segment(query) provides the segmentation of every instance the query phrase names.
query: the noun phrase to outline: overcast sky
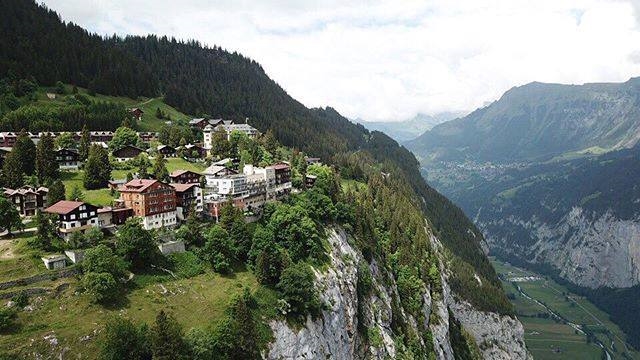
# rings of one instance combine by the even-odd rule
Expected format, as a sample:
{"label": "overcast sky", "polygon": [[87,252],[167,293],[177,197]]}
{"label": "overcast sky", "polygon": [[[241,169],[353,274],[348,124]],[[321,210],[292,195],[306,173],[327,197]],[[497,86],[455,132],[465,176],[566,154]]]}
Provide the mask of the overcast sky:
{"label": "overcast sky", "polygon": [[291,95],[309,107],[332,106],[347,117],[371,120],[399,120],[409,118],[418,113],[432,114],[445,111],[469,111],[497,98],[511,87],[534,81],[570,83],[624,81],[633,76],[640,76],[640,0],[439,0],[424,2],[398,1],[232,0],[208,1],[204,0],[44,0],[45,4],[60,13],[64,21],[72,21],[94,32],[105,34],[164,34],[183,39],[196,39],[206,44],[240,52],[260,62],[268,74]]}

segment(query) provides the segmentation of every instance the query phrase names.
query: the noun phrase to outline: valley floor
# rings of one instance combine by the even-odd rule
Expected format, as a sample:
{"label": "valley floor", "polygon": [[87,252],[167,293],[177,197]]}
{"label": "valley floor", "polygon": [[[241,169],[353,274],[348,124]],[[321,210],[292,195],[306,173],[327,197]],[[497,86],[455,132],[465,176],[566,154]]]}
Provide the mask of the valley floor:
{"label": "valley floor", "polygon": [[[492,263],[499,275],[505,290],[516,309],[519,319],[525,327],[525,343],[535,359],[640,359],[639,353],[627,348],[624,343],[625,335],[616,325],[609,320],[609,316],[583,297],[574,294],[564,287],[550,279],[538,274],[492,259]],[[601,346],[606,346],[606,355]]]}

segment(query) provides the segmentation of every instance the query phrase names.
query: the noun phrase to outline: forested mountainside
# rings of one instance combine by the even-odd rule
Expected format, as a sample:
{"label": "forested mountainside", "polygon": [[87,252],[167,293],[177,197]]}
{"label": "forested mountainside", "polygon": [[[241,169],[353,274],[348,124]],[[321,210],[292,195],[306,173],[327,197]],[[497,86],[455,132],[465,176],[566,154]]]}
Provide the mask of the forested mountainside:
{"label": "forested mountainside", "polygon": [[[322,158],[323,162],[333,165],[342,178],[366,184],[369,190],[355,194],[354,211],[361,214],[350,233],[359,243],[355,250],[368,260],[370,269],[381,267],[376,278],[383,290],[409,300],[402,308],[391,311],[411,312],[415,317],[396,316],[391,318],[394,336],[399,336],[409,326],[419,331],[415,351],[430,354],[429,330],[442,348],[432,349],[440,357],[453,356],[451,348],[464,349],[460,327],[465,325],[485,355],[498,351],[498,357],[509,357],[505,349],[513,348],[518,357],[527,357],[522,338],[522,332],[496,276],[482,249],[483,238],[480,232],[458,207],[425,183],[419,172],[418,162],[412,154],[383,133],[367,131],[363,126],[355,125],[332,109],[308,109],[292,98],[267,75],[259,64],[238,54],[218,48],[205,48],[196,43],[153,37],[99,38],[74,25],[62,23],[56,14],[31,1],[9,0],[0,2],[0,17],[3,27],[0,78],[5,78],[2,101],[10,100],[13,108],[3,114],[3,119],[13,119],[41,105],[31,101],[18,91],[24,82],[49,87],[58,81],[84,87],[104,95],[149,96],[164,95],[164,101],[184,113],[230,118],[241,121],[248,117],[250,124],[265,132],[270,129],[283,145]],[[430,317],[432,306],[427,296],[439,301],[438,312],[429,323],[438,328],[432,330],[416,328],[415,321]],[[480,317],[490,317],[494,327],[486,328],[472,322]],[[36,124],[28,120],[2,123],[29,129]],[[448,308],[455,314],[450,329],[436,319],[449,319]],[[417,279],[422,279],[425,286],[416,289]],[[403,346],[410,346],[410,339],[399,340]],[[330,338],[334,334],[324,334],[328,341],[343,341]],[[119,116],[112,120],[119,125],[123,119]],[[352,288],[359,284],[347,283]]]}
{"label": "forested mountainside", "polygon": [[34,77],[41,85],[52,86],[57,81],[77,85],[102,94],[152,97],[163,93],[165,102],[182,112],[198,116],[206,115],[233,119],[242,123],[248,116],[251,125],[262,131],[270,128],[284,144],[324,157],[336,152],[356,149],[364,143],[364,129],[336,115],[332,109],[314,111],[307,108],[289,96],[283,89],[267,76],[259,64],[237,53],[231,53],[217,47],[207,49],[194,41],[186,42],[152,36],[143,37],[129,36],[125,38],[112,37],[103,39],[89,33],[75,25],[62,23],[57,14],[30,1],[7,0],[0,3],[0,16],[3,33],[0,54],[0,73],[6,74],[10,72],[19,78]]}
{"label": "forested mountainside", "polygon": [[532,165],[526,167],[480,172],[458,167],[458,182],[454,185],[445,181],[451,172],[443,169],[432,169],[427,173],[433,183],[458,202],[484,232],[491,252],[506,261],[545,270],[583,289],[577,289],[611,313],[613,319],[630,335],[629,340],[636,346],[640,346],[637,311],[632,310],[636,305],[629,296],[638,292],[640,260],[640,190],[636,184],[640,174],[640,146],[586,158]]}
{"label": "forested mountainside", "polygon": [[474,161],[511,162],[541,160],[569,152],[614,150],[634,146],[640,137],[640,124],[637,120],[640,116],[640,79],[635,78],[623,83],[597,83],[581,85],[569,85],[532,83],[509,90],[497,101],[473,112],[465,117],[438,125],[418,138],[406,145],[424,161]]}

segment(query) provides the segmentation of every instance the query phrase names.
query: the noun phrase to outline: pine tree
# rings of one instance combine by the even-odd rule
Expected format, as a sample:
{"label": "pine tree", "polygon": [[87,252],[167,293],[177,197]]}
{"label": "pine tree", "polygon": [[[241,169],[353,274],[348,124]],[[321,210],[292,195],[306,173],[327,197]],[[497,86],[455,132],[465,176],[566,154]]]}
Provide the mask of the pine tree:
{"label": "pine tree", "polygon": [[36,151],[35,145],[28,135],[26,131],[23,129],[18,136],[15,144],[12,149],[12,153],[16,152],[15,153],[18,158],[20,162],[20,173],[23,173],[27,175],[31,175],[34,174],[35,166],[35,157]]}
{"label": "pine tree", "polygon": [[153,359],[162,360],[172,360],[185,358],[186,349],[186,345],[183,338],[183,332],[178,322],[171,316],[161,310],[156,317],[156,320],[151,330],[151,348],[153,356]]}
{"label": "pine tree", "polygon": [[7,231],[10,236],[13,229],[23,229],[24,227],[23,223],[17,210],[14,204],[10,201],[4,197],[0,196],[0,228]]}
{"label": "pine tree", "polygon": [[55,180],[49,187],[49,191],[47,195],[47,206],[51,206],[61,200],[64,200],[66,191],[64,184],[59,180]]}
{"label": "pine tree", "polygon": [[72,189],[72,191],[69,197],[69,200],[74,201],[83,201],[84,199],[84,194],[78,186],[74,186]]}
{"label": "pine tree", "polygon": [[79,149],[79,154],[81,162],[82,161],[86,161],[88,157],[89,151],[91,144],[90,134],[87,128],[86,124],[85,124],[82,129],[80,141],[78,149]]}
{"label": "pine tree", "polygon": [[36,214],[37,234],[35,240],[35,246],[46,251],[52,247],[52,241],[57,237],[53,219],[52,215],[43,214],[38,210]]}
{"label": "pine tree", "polygon": [[155,179],[162,181],[167,181],[169,177],[169,174],[166,165],[167,162],[162,153],[158,153],[156,157],[152,172]]}
{"label": "pine tree", "polygon": [[21,161],[18,154],[12,151],[6,157],[3,166],[3,182],[5,187],[11,188],[15,189],[21,187],[24,183],[23,170]]}
{"label": "pine tree", "polygon": [[89,150],[89,154],[84,169],[84,187],[87,189],[97,189],[106,187],[111,177],[111,166],[109,160],[107,151],[99,145],[92,145]]}
{"label": "pine tree", "polygon": [[57,179],[59,175],[59,167],[56,158],[56,154],[54,151],[54,142],[52,137],[47,133],[41,137],[36,148],[36,173],[40,184],[47,184],[55,179]]}
{"label": "pine tree", "polygon": [[149,178],[148,167],[152,165],[151,164],[146,155],[144,153],[137,156],[136,160],[138,163],[138,178],[143,179]]}
{"label": "pine tree", "polygon": [[261,140],[264,147],[270,154],[275,155],[276,155],[277,147],[278,149],[279,145],[278,142],[273,132],[270,128],[264,135]]}

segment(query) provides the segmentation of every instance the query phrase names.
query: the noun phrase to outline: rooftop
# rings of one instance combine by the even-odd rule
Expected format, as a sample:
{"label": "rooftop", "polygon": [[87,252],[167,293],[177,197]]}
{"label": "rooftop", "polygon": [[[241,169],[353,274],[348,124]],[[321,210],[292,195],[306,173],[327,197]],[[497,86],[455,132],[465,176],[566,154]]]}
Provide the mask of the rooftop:
{"label": "rooftop", "polygon": [[178,192],[183,192],[189,190],[190,188],[199,186],[199,184],[195,183],[182,184],[180,183],[171,183],[170,186],[171,186]]}
{"label": "rooftop", "polygon": [[135,179],[128,182],[122,186],[117,189],[121,192],[144,192],[148,188],[154,184],[160,181],[153,179]]}
{"label": "rooftop", "polygon": [[81,206],[85,204],[84,202],[75,201],[62,200],[43,210],[48,213],[63,214],[61,215],[67,214]]}
{"label": "rooftop", "polygon": [[188,173],[192,173],[200,175],[199,173],[189,170],[180,169],[173,171],[170,175],[170,177],[175,177]]}

